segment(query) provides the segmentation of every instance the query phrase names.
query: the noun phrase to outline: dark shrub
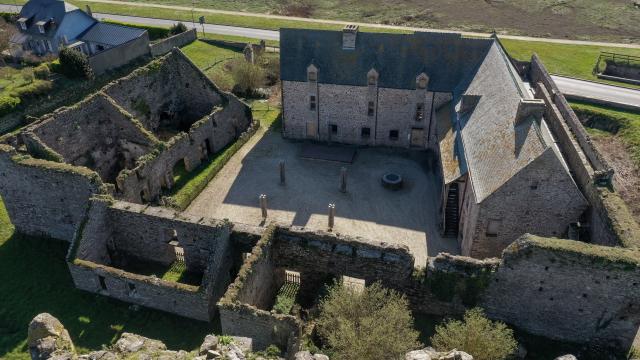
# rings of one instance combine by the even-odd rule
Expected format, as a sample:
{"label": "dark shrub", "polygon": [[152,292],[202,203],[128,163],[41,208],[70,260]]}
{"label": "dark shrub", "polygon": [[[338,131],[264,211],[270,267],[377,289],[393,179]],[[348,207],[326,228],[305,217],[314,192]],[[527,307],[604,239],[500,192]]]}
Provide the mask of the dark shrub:
{"label": "dark shrub", "polygon": [[173,25],[170,29],[170,34],[172,35],[176,35],[184,32],[187,31],[187,28],[185,24],[181,22],[177,22],[179,23]]}
{"label": "dark shrub", "polygon": [[70,78],[93,78],[93,73],[89,65],[87,56],[81,52],[77,50],[69,48],[61,49],[59,56],[61,73]]}

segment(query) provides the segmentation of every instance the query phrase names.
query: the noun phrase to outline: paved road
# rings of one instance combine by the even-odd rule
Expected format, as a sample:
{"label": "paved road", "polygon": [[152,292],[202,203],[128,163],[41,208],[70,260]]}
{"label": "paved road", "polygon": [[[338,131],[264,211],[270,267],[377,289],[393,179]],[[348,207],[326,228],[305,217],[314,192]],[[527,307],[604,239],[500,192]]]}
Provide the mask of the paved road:
{"label": "paved road", "polygon": [[[611,102],[617,104],[628,105],[640,109],[640,90],[634,90],[621,87],[613,86],[558,76],[553,76],[561,92],[567,95],[572,95],[590,99]],[[205,32],[214,34],[229,35],[268,40],[279,40],[279,31],[277,31],[211,24],[204,24]],[[170,26],[176,22],[171,20],[118,15],[94,13],[94,16],[100,19],[106,18],[118,21],[132,23],[161,26]],[[14,12],[20,8],[13,5],[6,5],[0,4],[0,11]],[[198,30],[202,29],[198,24]]]}
{"label": "paved road", "polygon": [[571,96],[604,101],[640,109],[640,90],[636,90],[593,82],[558,76],[552,76],[552,77],[562,93],[570,98]]}

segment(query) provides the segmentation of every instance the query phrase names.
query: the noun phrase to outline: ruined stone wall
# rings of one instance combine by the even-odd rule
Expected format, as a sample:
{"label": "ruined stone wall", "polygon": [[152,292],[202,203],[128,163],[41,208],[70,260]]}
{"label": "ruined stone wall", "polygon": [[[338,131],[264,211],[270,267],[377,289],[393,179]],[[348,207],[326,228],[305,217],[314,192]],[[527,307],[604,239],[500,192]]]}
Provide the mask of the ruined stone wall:
{"label": "ruined stone wall", "polygon": [[277,292],[274,281],[273,252],[272,248],[276,233],[276,226],[272,224],[264,232],[241,267],[235,280],[229,287],[223,298],[218,303],[222,333],[232,335],[248,336],[253,338],[254,349],[261,350],[274,343],[282,349],[287,348],[292,339],[299,335],[300,325],[294,316],[278,314],[269,312]]}
{"label": "ruined stone wall", "polygon": [[[434,93],[417,90],[380,88],[373,86],[349,86],[329,84],[317,84],[317,91],[312,83],[283,81],[283,97],[284,137],[299,139],[311,138],[318,140],[329,140],[343,143],[363,145],[378,145],[398,147],[409,147],[412,128],[424,129],[422,148],[428,147],[430,140],[434,141],[435,126],[431,124],[432,107],[434,100]],[[418,102],[425,102],[424,119],[416,122],[416,107]],[[307,123],[317,124],[318,137],[310,137],[307,131]],[[316,95],[317,111],[310,110],[309,98],[310,95]],[[368,113],[369,100],[374,102],[374,113],[370,117]],[[337,134],[329,134],[329,124],[337,125]],[[390,139],[390,130],[398,130],[398,140]],[[370,136],[362,138],[362,130],[365,126],[370,129]],[[448,98],[440,96],[437,101],[441,102]]]}
{"label": "ruined stone wall", "polygon": [[194,122],[211,113],[216,105],[225,105],[226,101],[219,90],[177,49],[169,54],[152,62],[148,65],[137,70],[125,77],[115,81],[102,90],[111,97],[127,111],[142,122],[146,128],[162,138],[167,138],[162,132],[169,132],[168,136],[177,130],[186,129]]}
{"label": "ruined stone wall", "polygon": [[75,231],[84,216],[89,198],[94,194],[104,191],[99,175],[85,168],[79,168],[59,163],[32,158],[24,155],[18,155],[17,151],[8,145],[0,145],[0,192],[11,220],[18,232],[30,235],[50,237],[66,241],[71,241]]}
{"label": "ruined stone wall", "polygon": [[105,95],[99,93],[92,96],[70,108],[62,108],[23,130],[21,136],[30,153],[34,156],[41,157],[43,152],[42,143],[62,156],[61,160],[72,165],[85,166],[94,170],[100,175],[105,182],[112,182],[123,168],[132,168],[137,158],[151,151],[157,143],[157,139],[138,122]]}
{"label": "ruined stone wall", "polygon": [[168,243],[173,240],[178,241],[180,247],[184,248],[185,262],[188,269],[203,272],[211,255],[216,253],[225,254],[229,245],[230,229],[228,225],[220,221],[199,218],[177,213],[170,209],[159,207],[146,207],[142,205],[123,202],[116,202],[107,210],[112,230],[112,246],[116,252],[128,254],[144,259],[169,265],[175,260],[175,254]]}
{"label": "ruined stone wall", "polygon": [[[475,224],[469,223],[464,226],[475,226],[470,247],[463,247],[463,255],[477,258],[498,257],[504,248],[523,234],[532,233],[542,236],[565,237],[569,224],[578,221],[589,205],[560,161],[552,148],[548,148],[545,152],[507,182],[499,189],[479,204],[479,213]],[[493,222],[494,229],[489,229],[489,222]]]}
{"label": "ruined stone wall", "polygon": [[275,266],[299,272],[303,275],[308,272],[325,274],[344,275],[364,279],[369,283],[379,280],[389,284],[402,282],[409,278],[413,270],[414,259],[406,247],[393,246],[382,243],[365,242],[362,238],[357,239],[321,232],[313,232],[288,228],[279,228],[276,235],[272,256]]}
{"label": "ruined stone wall", "polygon": [[[69,262],[68,266],[76,287],[83,290],[114,298],[119,300],[173,313],[182,316],[203,321],[210,321],[209,304],[210,300],[203,289],[197,287],[131,273],[118,269],[78,259]],[[101,287],[100,277],[104,283],[105,288]]]}
{"label": "ruined stone wall", "polygon": [[599,342],[627,353],[640,325],[640,306],[637,295],[640,277],[640,255],[637,251],[593,245],[567,240],[538,238],[533,236],[524,236],[505,250],[501,263],[484,294],[481,304],[491,318],[502,320],[530,333],[564,341],[583,343]]}
{"label": "ruined stone wall", "polygon": [[628,247],[637,247],[640,243],[640,227],[633,219],[626,205],[614,191],[610,191],[598,186],[598,182],[609,183],[613,175],[611,168],[593,145],[586,131],[564,97],[560,92],[542,63],[538,57],[534,55],[531,62],[529,75],[532,84],[536,84],[536,97],[544,100],[547,106],[545,116],[551,129],[579,187],[591,205],[587,217],[592,242],[604,245],[622,245]]}

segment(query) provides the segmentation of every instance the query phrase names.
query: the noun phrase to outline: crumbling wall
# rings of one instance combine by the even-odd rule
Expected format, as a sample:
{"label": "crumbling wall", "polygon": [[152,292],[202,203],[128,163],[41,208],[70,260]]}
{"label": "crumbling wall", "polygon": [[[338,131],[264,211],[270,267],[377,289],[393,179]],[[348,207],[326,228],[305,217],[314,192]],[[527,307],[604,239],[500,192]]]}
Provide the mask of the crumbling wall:
{"label": "crumbling wall", "polygon": [[178,246],[184,249],[186,268],[201,272],[204,271],[211,253],[225,253],[229,245],[230,230],[228,225],[220,221],[193,217],[177,213],[171,209],[159,207],[146,207],[142,205],[124,202],[115,202],[108,208],[108,214],[111,227],[113,250],[118,253],[128,254],[135,257],[169,265],[175,260],[175,254],[169,241],[178,241]]}
{"label": "crumbling wall", "polygon": [[640,237],[640,227],[633,219],[623,202],[615,192],[599,186],[610,184],[614,172],[592,143],[586,131],[557,87],[539,58],[535,54],[532,58],[529,76],[536,89],[536,98],[543,99],[548,107],[545,116],[551,129],[579,187],[591,205],[587,217],[592,242],[609,246],[621,245],[628,247],[638,247]]}
{"label": "crumbling wall", "polygon": [[137,304],[147,307],[169,312],[193,319],[204,321],[210,321],[211,317],[209,313],[209,299],[204,290],[195,286],[166,281],[161,279],[130,273],[119,269],[75,258],[74,262],[69,262],[68,266],[76,287],[83,290],[111,297],[119,300]]}
{"label": "crumbling wall", "polygon": [[[233,262],[230,246],[230,225],[224,222],[207,219],[186,218],[168,209],[148,207],[136,204],[121,202],[105,197],[92,199],[87,216],[80,226],[67,258],[69,268],[77,288],[199,320],[210,321],[216,312],[215,303],[222,295],[229,281],[229,275]],[[176,260],[174,248],[168,242],[177,239],[183,250],[187,270],[204,273],[200,286],[196,286],[162,280],[157,277],[132,273],[117,267],[122,258],[134,258],[169,265]]]}
{"label": "crumbling wall", "polygon": [[98,174],[85,168],[81,168],[55,162],[33,158],[29,156],[19,155],[15,149],[7,145],[0,145],[0,192],[12,222],[19,232],[30,235],[49,237],[71,242],[75,231],[84,216],[87,206],[88,200],[92,195],[106,191]]}
{"label": "crumbling wall", "polygon": [[226,98],[190,61],[183,53],[176,49],[165,57],[160,58],[105,87],[103,91],[110,96],[127,111],[140,120],[146,128],[162,139],[166,140],[180,131],[187,131],[192,124],[212,112],[215,106],[224,106],[227,102]]}
{"label": "crumbling wall", "polygon": [[153,135],[114,102],[104,94],[99,93],[90,97],[70,108],[62,108],[23,130],[21,136],[30,153],[35,156],[52,159],[56,156],[46,155],[47,147],[63,158],[59,160],[77,166],[84,166],[96,171],[104,181],[112,183],[122,169],[133,168],[137,158],[151,151],[158,141]]}
{"label": "crumbling wall", "polygon": [[276,225],[270,225],[263,233],[260,239],[244,262],[235,280],[229,287],[224,296],[218,303],[222,333],[233,335],[239,335],[253,338],[254,349],[264,349],[271,344],[275,344],[281,348],[287,348],[292,339],[299,335],[300,325],[294,316],[277,314],[268,311],[275,297],[277,291],[274,282],[273,252],[272,248],[276,232]]}
{"label": "crumbling wall", "polygon": [[497,271],[490,281],[481,303],[491,318],[502,320],[530,333],[564,341],[583,343],[599,342],[620,351],[628,351],[640,325],[640,305],[637,294],[640,283],[640,253],[634,250],[593,245],[568,240],[541,238],[526,234],[507,248]]}
{"label": "crumbling wall", "polygon": [[406,247],[389,245],[382,243],[366,242],[362,239],[343,236],[322,232],[314,232],[282,227],[278,229],[273,247],[273,259],[275,266],[299,272],[304,279],[306,272],[338,275],[339,276],[345,275],[357,278],[365,279],[368,284],[380,280],[387,284],[402,283],[412,275],[414,259]]}

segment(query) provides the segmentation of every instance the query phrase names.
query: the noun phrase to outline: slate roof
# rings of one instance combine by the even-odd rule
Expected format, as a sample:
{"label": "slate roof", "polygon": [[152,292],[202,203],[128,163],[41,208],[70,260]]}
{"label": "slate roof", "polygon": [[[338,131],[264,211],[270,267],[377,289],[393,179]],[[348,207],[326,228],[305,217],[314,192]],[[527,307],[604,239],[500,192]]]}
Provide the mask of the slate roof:
{"label": "slate roof", "polygon": [[[59,27],[67,13],[75,11],[80,11],[77,7],[61,0],[30,0],[21,9],[19,17],[29,19],[29,28],[24,32],[37,35],[42,35],[35,24],[40,21],[48,21],[52,19]],[[52,32],[48,29],[47,35]]]}
{"label": "slate roof", "polygon": [[[281,29],[281,76],[284,81],[306,81],[306,68],[312,62],[318,69],[318,82],[343,85],[366,86],[366,74],[373,66],[379,71],[379,87],[403,89],[415,89],[415,77],[423,71],[431,78],[427,90],[437,92],[452,92],[454,96],[450,111],[441,108],[436,115],[439,139],[445,153],[441,153],[446,181],[452,181],[465,173],[469,173],[477,203],[482,202],[552,145],[547,139],[551,138],[548,128],[531,119],[515,125],[516,112],[521,99],[532,97],[515,71],[498,41],[494,39],[477,39],[465,38],[457,34],[426,33],[404,34],[357,33],[356,50],[342,50],[342,31],[329,31]],[[470,95],[480,97],[472,110],[462,114],[458,112],[463,95]]]}
{"label": "slate roof", "polygon": [[116,46],[135,39],[143,35],[146,30],[142,29],[107,23],[97,22],[78,37],[81,41],[103,44],[111,46]]}
{"label": "slate roof", "polygon": [[323,83],[366,86],[366,73],[373,67],[380,73],[378,83],[380,87],[402,89],[415,89],[415,78],[423,71],[430,76],[429,89],[435,91],[452,91],[465,76],[481,61],[491,45],[492,40],[486,39],[465,38],[453,33],[433,33],[395,34],[358,32],[355,50],[342,50],[342,31],[332,31],[297,29],[280,29],[281,77],[283,81],[306,81],[306,69],[312,62],[318,69],[318,82]]}
{"label": "slate roof", "polygon": [[514,70],[499,44],[495,42],[478,68],[468,82],[460,84],[458,89],[467,88],[453,100],[458,102],[462,95],[479,95],[480,99],[473,110],[457,120],[466,159],[477,202],[481,202],[521,170],[544,152],[549,147],[543,138],[538,124],[533,120],[524,121],[518,125],[513,125],[520,99],[532,97]]}

